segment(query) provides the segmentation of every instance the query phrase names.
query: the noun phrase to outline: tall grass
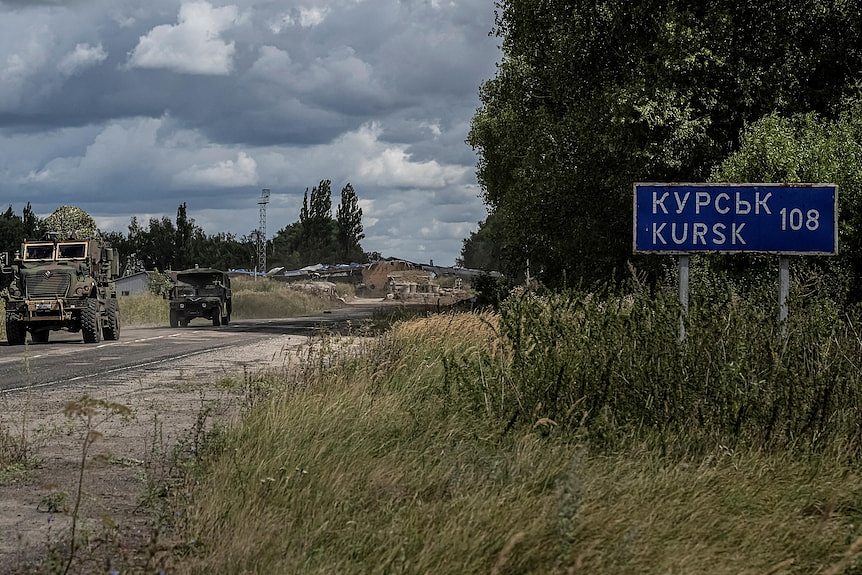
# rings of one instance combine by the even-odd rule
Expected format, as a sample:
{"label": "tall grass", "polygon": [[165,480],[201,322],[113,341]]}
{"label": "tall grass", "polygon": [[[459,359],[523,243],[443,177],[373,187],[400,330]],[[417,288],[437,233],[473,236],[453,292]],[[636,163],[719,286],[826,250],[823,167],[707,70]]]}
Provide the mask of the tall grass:
{"label": "tall grass", "polygon": [[542,417],[569,432],[587,434],[592,444],[614,446],[618,441],[652,439],[669,448],[674,444],[690,449],[718,444],[773,448],[829,449],[858,455],[862,446],[862,341],[857,330],[858,319],[842,315],[829,304],[797,301],[784,338],[768,303],[747,301],[732,292],[716,293],[696,294],[687,323],[688,338],[684,344],[677,342],[679,307],[674,295],[637,293],[622,297],[575,293],[541,296],[528,293],[510,299],[500,310],[499,333],[505,352],[444,357],[447,374],[440,390],[454,397],[453,403],[513,425],[532,425]]}
{"label": "tall grass", "polygon": [[[509,301],[500,314],[439,315],[398,324],[366,353],[333,365],[324,358],[308,357],[303,370],[282,374],[281,390],[256,406],[198,472],[186,537],[199,543],[196,552],[182,560],[178,572],[369,573],[824,573],[847,552],[854,565],[862,481],[856,465],[839,446],[852,447],[854,402],[852,360],[842,356],[856,350],[850,322],[834,319],[828,310],[809,310],[811,318],[797,317],[786,340],[780,338],[769,313],[729,295],[723,304],[717,294],[693,307],[687,345],[677,344],[677,308],[671,297],[524,294]],[[819,377],[843,389],[827,403],[797,389],[794,403],[776,391],[783,385],[810,386]],[[839,429],[821,432],[807,423],[816,404]],[[770,433],[757,424],[769,424],[775,404],[780,406]]]}
{"label": "tall grass", "polygon": [[167,300],[159,296],[150,293],[119,297],[121,321],[125,326],[164,326],[169,324],[169,309]]}
{"label": "tall grass", "polygon": [[289,284],[268,279],[261,278],[256,281],[242,278],[232,282],[233,290],[233,316],[239,319],[249,319],[291,317],[315,312],[340,306],[340,302],[329,294],[321,291],[312,291],[295,288]]}

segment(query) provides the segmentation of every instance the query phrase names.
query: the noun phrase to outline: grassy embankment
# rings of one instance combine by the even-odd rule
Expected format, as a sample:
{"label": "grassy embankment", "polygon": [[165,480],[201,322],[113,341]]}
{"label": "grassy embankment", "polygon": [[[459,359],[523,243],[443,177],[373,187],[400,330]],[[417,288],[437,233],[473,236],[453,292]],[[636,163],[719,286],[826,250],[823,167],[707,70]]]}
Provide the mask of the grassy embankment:
{"label": "grassy embankment", "polygon": [[274,381],[277,392],[255,406],[240,426],[219,436],[197,472],[183,537],[196,542],[195,552],[181,560],[179,572],[336,573],[859,573],[862,544],[862,370],[862,345],[854,323],[825,304],[795,302],[786,340],[780,337],[768,299],[750,304],[730,293],[693,294],[688,342],[677,343],[677,306],[672,297],[522,296],[509,301],[500,314],[438,316],[399,324],[364,354],[335,365],[311,361],[295,381]]}

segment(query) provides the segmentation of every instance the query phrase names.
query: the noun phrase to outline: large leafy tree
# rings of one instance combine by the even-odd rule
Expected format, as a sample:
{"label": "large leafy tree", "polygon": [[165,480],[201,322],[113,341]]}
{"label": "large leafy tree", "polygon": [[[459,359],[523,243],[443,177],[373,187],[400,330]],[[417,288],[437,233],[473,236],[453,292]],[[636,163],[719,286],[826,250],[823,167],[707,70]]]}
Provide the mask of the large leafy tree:
{"label": "large leafy tree", "polygon": [[738,147],[739,135],[745,125],[773,112],[788,114],[814,111],[829,117],[842,97],[853,92],[862,72],[862,13],[856,3],[843,0],[690,1],[645,1],[499,0],[496,32],[502,40],[503,57],[495,77],[481,88],[482,105],[475,116],[468,141],[480,152],[478,175],[487,204],[500,220],[502,257],[509,271],[523,269],[527,258],[548,283],[568,278],[602,279],[624,268],[631,255],[631,184],[636,181],[697,181],[706,179],[715,165]]}
{"label": "large leafy tree", "polygon": [[[862,102],[850,101],[836,119],[827,119],[813,113],[797,114],[787,117],[772,113],[755,122],[744,131],[740,148],[717,167],[712,176],[715,181],[748,182],[831,182],[838,185],[839,212],[839,245],[838,256],[834,258],[807,258],[803,264],[814,269],[818,276],[830,278],[823,285],[833,296],[853,302],[862,301]],[[715,265],[733,269],[738,259],[731,261],[722,258],[715,261]]]}

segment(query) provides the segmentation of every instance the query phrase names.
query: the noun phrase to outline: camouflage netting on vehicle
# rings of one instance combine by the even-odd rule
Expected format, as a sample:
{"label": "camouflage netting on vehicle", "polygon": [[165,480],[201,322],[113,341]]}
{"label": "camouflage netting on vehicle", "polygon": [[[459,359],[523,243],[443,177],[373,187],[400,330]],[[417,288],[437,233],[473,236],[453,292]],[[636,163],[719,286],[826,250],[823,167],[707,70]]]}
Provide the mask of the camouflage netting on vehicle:
{"label": "camouflage netting on vehicle", "polygon": [[96,222],[89,214],[77,207],[71,206],[61,206],[44,220],[44,226],[47,232],[51,233],[56,232],[60,239],[86,239],[95,237],[97,231]]}

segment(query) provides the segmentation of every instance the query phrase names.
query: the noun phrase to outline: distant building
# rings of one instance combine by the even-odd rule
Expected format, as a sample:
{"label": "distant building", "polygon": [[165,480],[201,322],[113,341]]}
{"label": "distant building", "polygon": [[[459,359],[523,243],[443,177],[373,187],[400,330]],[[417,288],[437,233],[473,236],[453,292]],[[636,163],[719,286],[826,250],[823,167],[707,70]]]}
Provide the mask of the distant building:
{"label": "distant building", "polygon": [[118,296],[127,296],[148,293],[150,284],[150,272],[142,271],[134,274],[117,279],[115,283]]}

